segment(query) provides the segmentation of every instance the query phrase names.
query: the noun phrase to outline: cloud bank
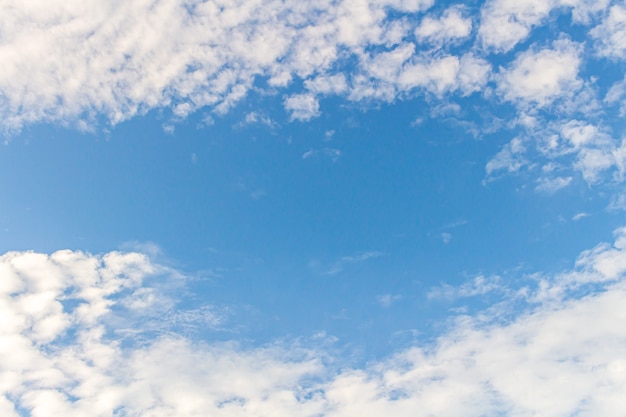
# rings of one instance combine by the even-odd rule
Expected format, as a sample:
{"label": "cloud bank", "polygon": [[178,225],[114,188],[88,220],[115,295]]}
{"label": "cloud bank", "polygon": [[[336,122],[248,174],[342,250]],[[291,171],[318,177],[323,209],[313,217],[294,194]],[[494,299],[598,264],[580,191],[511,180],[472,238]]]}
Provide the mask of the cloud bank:
{"label": "cloud bank", "polygon": [[434,342],[400,351],[390,357],[360,369],[333,365],[324,349],[295,342],[283,342],[256,348],[243,348],[232,342],[193,341],[163,322],[159,331],[146,317],[168,317],[162,313],[176,308],[176,300],[166,297],[155,283],[182,280],[177,272],[156,264],[143,254],[110,252],[101,256],[63,250],[49,255],[27,252],[10,252],[0,257],[0,318],[1,389],[0,410],[3,416],[132,416],[262,415],[295,416],[418,416],[439,415],[462,416],[534,415],[622,416],[625,407],[626,365],[622,349],[626,343],[626,227],[616,231],[614,244],[601,244],[580,254],[573,269],[552,276],[534,275],[515,288],[499,280],[480,277],[457,289],[445,287],[446,298],[470,297],[497,291],[500,301],[477,314],[452,316],[450,328],[439,335]]}
{"label": "cloud bank", "polygon": [[[23,3],[0,0],[0,126],[9,135],[35,123],[53,123],[88,130],[116,124],[155,110],[164,112],[170,132],[176,123],[201,110],[207,120],[230,111],[235,105],[253,94],[278,97],[291,122],[308,122],[324,113],[324,98],[334,97],[361,106],[422,97],[434,108],[452,105],[459,109],[486,108],[511,120],[494,126],[486,121],[470,128],[474,136],[500,131],[514,141],[525,139],[524,148],[534,154],[532,167],[560,166],[563,172],[533,171],[539,190],[555,191],[575,183],[578,178],[588,183],[623,181],[621,147],[623,128],[613,121],[623,112],[624,81],[612,79],[607,67],[620,71],[625,56],[624,27],[626,8],[611,1],[563,0],[491,0],[472,5],[452,4],[444,7],[431,0],[333,0],[321,1],[270,0],[210,1],[191,0],[119,1],[34,1]],[[558,131],[557,126],[575,121],[599,127],[611,137],[611,143],[591,141],[573,160],[545,146]],[[498,171],[516,173],[516,164],[503,164],[502,157],[514,147],[513,142],[486,164],[487,181],[498,176]],[[281,120],[281,115],[268,114],[268,120]]]}

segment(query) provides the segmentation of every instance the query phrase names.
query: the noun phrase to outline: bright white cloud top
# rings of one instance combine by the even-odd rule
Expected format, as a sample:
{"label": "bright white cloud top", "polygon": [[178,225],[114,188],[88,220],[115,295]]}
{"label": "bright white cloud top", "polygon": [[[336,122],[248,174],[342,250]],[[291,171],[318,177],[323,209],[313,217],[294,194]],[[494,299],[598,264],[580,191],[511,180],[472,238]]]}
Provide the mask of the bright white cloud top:
{"label": "bright white cloud top", "polygon": [[[119,415],[187,416],[290,415],[315,416],[441,415],[462,416],[508,415],[583,416],[622,416],[626,403],[622,394],[626,388],[626,359],[622,351],[626,341],[626,230],[619,229],[614,245],[602,244],[579,255],[575,268],[552,276],[532,277],[520,288],[510,288],[478,278],[472,284],[477,292],[496,291],[505,294],[503,301],[473,317],[462,315],[430,346],[416,346],[363,369],[332,368],[324,351],[303,348],[296,341],[248,349],[229,343],[195,342],[166,328],[165,320],[155,336],[145,340],[140,336],[155,329],[127,319],[151,313],[167,317],[173,301],[150,284],[156,273],[180,280],[175,271],[152,263],[144,254],[114,252],[99,256],[63,250],[50,255],[27,252],[9,252],[0,258],[2,277],[2,403],[3,416],[17,416],[16,410],[26,410],[32,415],[102,416]],[[476,295],[465,286],[457,290],[460,297]],[[513,313],[512,304],[525,303],[521,313]],[[580,297],[580,288],[594,289]],[[457,291],[449,287],[447,297]]]}
{"label": "bright white cloud top", "polygon": [[422,0],[146,0],[22,1],[0,0],[0,128],[5,138],[0,153],[0,322],[0,416],[325,416],[625,416],[626,404],[626,229],[624,225],[626,165],[626,6],[618,0],[492,0],[469,2]]}
{"label": "bright white cloud top", "polygon": [[[324,113],[323,98],[337,96],[352,102],[389,102],[419,96],[446,101],[472,96],[505,109],[508,101],[518,109],[521,123],[545,124],[551,118],[568,121],[582,118],[611,127],[610,116],[621,101],[620,80],[605,80],[605,67],[597,67],[598,60],[612,63],[618,71],[623,68],[625,8],[607,1],[487,1],[474,9],[458,4],[441,5],[430,0],[400,1],[252,1],[230,2],[161,0],[125,2],[55,2],[3,3],[0,60],[4,63],[0,78],[0,114],[5,131],[14,131],[36,122],[58,122],[91,130],[100,123],[116,124],[155,109],[167,109],[174,122],[202,109],[224,114],[252,94],[280,95],[291,120],[308,121]],[[595,182],[597,173],[622,164],[619,160],[593,163],[594,156],[582,156],[586,161],[577,165],[587,181]],[[527,40],[544,25],[555,25],[555,18],[569,19],[571,25],[534,44]],[[605,149],[618,153],[616,144]],[[528,137],[539,134],[531,128]]]}

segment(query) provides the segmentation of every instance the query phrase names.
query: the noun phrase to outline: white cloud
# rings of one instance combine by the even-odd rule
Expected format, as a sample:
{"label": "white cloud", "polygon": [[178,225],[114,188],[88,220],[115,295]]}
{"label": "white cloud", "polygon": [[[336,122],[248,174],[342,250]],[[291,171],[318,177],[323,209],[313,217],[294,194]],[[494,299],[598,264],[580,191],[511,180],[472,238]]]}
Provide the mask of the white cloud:
{"label": "white cloud", "polygon": [[596,40],[596,48],[599,55],[622,60],[626,57],[626,7],[618,4],[611,7],[608,14],[605,18],[602,23],[590,31],[590,35]]}
{"label": "white cloud", "polygon": [[368,252],[359,253],[347,256],[343,256],[335,262],[333,264],[326,272],[327,275],[334,275],[342,272],[347,265],[356,264],[362,263],[382,256],[385,254],[378,251],[366,251]]}
{"label": "white cloud", "polygon": [[[487,87],[492,67],[476,47],[476,41],[489,50],[508,51],[528,35],[532,28],[545,22],[556,9],[562,14],[570,10],[576,23],[587,24],[605,12],[605,20],[592,31],[603,53],[615,57],[624,51],[620,44],[622,7],[616,4],[606,14],[607,0],[492,0],[482,6],[477,40],[472,36],[476,7],[456,5],[419,19],[435,2],[431,0],[343,0],[335,1],[257,0],[220,3],[173,0],[138,1],[131,4],[117,2],[41,0],[3,7],[0,43],[0,92],[0,122],[5,130],[20,129],[25,123],[56,122],[90,132],[99,122],[115,124],[154,109],[167,108],[165,130],[173,131],[173,124],[201,109],[220,114],[228,111],[252,91],[264,93],[288,95],[284,103],[293,120],[309,120],[320,114],[319,96],[340,95],[354,101],[392,101],[424,93],[442,98],[449,94],[467,95],[481,91],[486,99],[493,97]],[[536,47],[516,58],[497,78],[498,90],[505,100],[545,106],[564,93],[575,91],[581,81],[576,78],[581,61],[581,46],[567,41],[556,41],[553,48],[536,52]],[[462,51],[446,54],[441,46],[456,45],[465,40],[474,42]],[[410,41],[413,33],[417,43]]]}
{"label": "white cloud", "polygon": [[582,219],[590,216],[591,215],[585,212],[580,212],[571,217],[573,221],[578,221]]}
{"label": "white cloud", "polygon": [[256,111],[251,111],[245,115],[244,120],[238,124],[239,127],[247,125],[258,124],[264,125],[268,127],[275,127],[276,123],[268,116],[265,115],[260,112]]}
{"label": "white cloud", "polygon": [[538,182],[538,184],[535,188],[536,191],[545,193],[549,194],[553,194],[559,190],[564,188],[568,186],[572,181],[572,177],[557,177],[553,178],[541,178]]}
{"label": "white cloud", "polygon": [[600,132],[596,126],[577,120],[570,120],[561,127],[560,133],[563,138],[566,139],[569,145],[576,149],[590,145],[594,145],[599,146],[604,145],[610,140],[605,134]]}
{"label": "white cloud", "polygon": [[318,76],[310,80],[306,80],[304,84],[307,90],[315,94],[321,94],[325,95],[334,94],[340,94],[345,92],[348,88],[345,76],[342,74],[337,74],[331,75]]}
{"label": "white cloud", "polygon": [[504,170],[510,173],[516,172],[528,163],[524,156],[526,149],[521,138],[515,138],[507,144],[487,163],[485,168],[486,170],[487,177],[491,176],[495,172]]}
{"label": "white cloud", "polygon": [[335,163],[341,156],[341,152],[339,149],[331,148],[325,148],[321,149],[311,149],[303,153],[302,159],[306,159],[313,158],[319,156],[324,156],[330,159]]}
{"label": "white cloud", "polygon": [[[65,2],[54,0],[15,4],[2,8],[2,36],[0,40],[0,59],[4,64],[0,73],[0,88],[3,98],[0,102],[0,112],[5,128],[18,128],[24,124],[40,121],[71,122],[92,122],[102,116],[114,124],[159,107],[171,107],[174,117],[183,117],[206,105],[218,112],[226,111],[247,94],[257,77],[267,78],[273,87],[286,87],[295,76],[305,78],[324,72],[339,60],[341,51],[349,55],[369,45],[385,44],[391,35],[386,17],[391,9],[413,13],[429,7],[433,1],[383,0],[379,1],[349,0],[330,2],[262,0],[223,3],[165,0],[129,3],[88,1],[84,2]],[[392,25],[396,33],[400,26]]]}
{"label": "white cloud", "polygon": [[465,38],[470,35],[472,27],[472,23],[471,19],[464,17],[463,9],[457,6],[452,6],[444,11],[440,18],[435,18],[428,16],[423,19],[415,30],[414,34],[418,40],[440,44],[445,41]]}
{"label": "white cloud", "polygon": [[618,82],[611,86],[606,95],[604,100],[607,104],[612,105],[618,104],[620,107],[620,115],[626,115],[626,106],[625,102],[626,94],[626,76],[622,81]]}
{"label": "white cloud", "polygon": [[546,158],[548,162],[543,165],[543,173],[550,173],[556,170],[560,172],[561,176],[538,179],[537,191],[546,191],[551,193],[570,183],[575,172],[579,173],[588,184],[603,182],[620,182],[624,180],[626,156],[626,146],[613,138],[605,127],[601,128],[588,122],[576,119],[548,123],[547,128],[537,127],[529,129],[528,138],[534,137],[539,152],[538,159],[542,156]]}
{"label": "white cloud", "polygon": [[313,94],[301,94],[288,97],[284,100],[285,109],[291,112],[291,120],[307,121],[315,117],[319,116],[320,112],[319,107],[319,102]]}
{"label": "white cloud", "polygon": [[506,288],[501,284],[499,276],[490,277],[486,277],[482,275],[478,275],[472,280],[457,287],[447,284],[442,285],[431,289],[428,294],[428,298],[433,299],[447,299],[452,300],[460,298],[468,298],[486,294],[492,292],[506,292]]}
{"label": "white cloud", "polygon": [[533,28],[538,26],[545,22],[556,8],[570,8],[574,22],[581,24],[588,24],[591,17],[603,11],[609,4],[611,0],[490,0],[481,9],[481,22],[478,31],[479,37],[484,48],[500,52],[506,52],[511,50],[519,43],[527,38]]}
{"label": "white cloud", "polygon": [[507,52],[527,37],[531,29],[545,19],[558,2],[554,0],[491,0],[484,5],[481,12],[481,22],[478,32],[484,48],[493,49],[499,52]]}
{"label": "white cloud", "polygon": [[390,307],[393,303],[403,298],[400,295],[384,294],[382,295],[377,296],[377,300],[380,305],[385,308],[386,308]]}
{"label": "white cloud", "polygon": [[526,105],[546,106],[559,97],[571,95],[582,87],[582,83],[578,77],[579,67],[581,62],[579,45],[567,40],[554,42],[553,49],[545,49],[538,51],[530,50],[519,54],[510,66],[500,72],[498,79],[498,91],[506,100],[520,103]]}
{"label": "white cloud", "polygon": [[[616,230],[614,244],[602,244],[580,254],[574,269],[552,276],[531,276],[523,288],[506,288],[502,280],[479,277],[457,289],[448,286],[448,300],[498,292],[499,303],[475,315],[458,315],[433,344],[411,347],[363,368],[325,367],[322,360],[328,353],[322,350],[302,348],[302,343],[276,343],[269,346],[243,349],[232,343],[195,342],[171,332],[137,342],[119,339],[119,322],[110,319],[124,307],[120,303],[126,294],[147,292],[152,275],[176,273],[152,263],[144,255],[115,253],[97,256],[64,250],[50,255],[16,251],[0,256],[0,319],[1,388],[0,409],[8,417],[26,413],[33,416],[53,414],[85,417],[119,415],[183,416],[205,415],[234,417],[246,415],[307,416],[428,416],[540,415],[621,416],[625,408],[626,370],[622,347],[626,344],[626,314],[622,313],[626,295],[626,228]],[[346,262],[360,262],[377,255],[368,252],[344,258]],[[379,300],[384,305],[396,297],[383,295]]]}

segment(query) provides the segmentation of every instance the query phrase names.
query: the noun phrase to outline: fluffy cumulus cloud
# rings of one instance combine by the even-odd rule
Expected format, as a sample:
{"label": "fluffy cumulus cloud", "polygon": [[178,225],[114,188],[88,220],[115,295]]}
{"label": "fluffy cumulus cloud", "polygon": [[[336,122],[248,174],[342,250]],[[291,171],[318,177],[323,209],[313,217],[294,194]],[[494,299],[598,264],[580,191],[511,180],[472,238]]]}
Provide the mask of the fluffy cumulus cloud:
{"label": "fluffy cumulus cloud", "polygon": [[[0,72],[0,112],[5,130],[19,129],[25,124],[43,121],[69,123],[84,128],[101,120],[114,124],[158,108],[170,108],[173,119],[181,119],[203,107],[222,114],[261,85],[271,89],[287,89],[297,80],[303,81],[303,91],[291,92],[284,103],[293,120],[307,120],[320,114],[315,103],[319,95],[340,94],[351,100],[377,100],[392,101],[419,89],[440,95],[445,92],[472,93],[485,85],[490,67],[484,59],[470,54],[438,56],[437,50],[446,42],[467,38],[473,28],[468,9],[457,6],[419,18],[434,4],[432,0],[398,1],[345,0],[329,2],[267,0],[230,2],[207,2],[191,0],[159,0],[155,2],[37,2],[17,5],[7,1],[0,2],[3,29],[0,39],[0,58],[5,64]],[[416,49],[415,40],[427,45]]]}
{"label": "fluffy cumulus cloud", "polygon": [[579,46],[569,41],[557,41],[553,48],[536,51],[527,51],[519,55],[510,66],[499,74],[498,88],[505,99],[511,101],[519,101],[533,105],[544,106],[565,94],[570,94],[578,90],[581,86],[581,82],[578,76],[579,68],[581,62]]}
{"label": "fluffy cumulus cloud", "polygon": [[560,9],[570,11],[574,22],[586,24],[593,17],[605,10],[610,1],[606,0],[593,1],[581,0],[493,0],[486,2],[481,12],[482,25],[479,30],[479,36],[483,47],[498,52],[506,52],[511,50],[519,43],[527,39],[533,29],[549,19],[550,14]]}
{"label": "fluffy cumulus cloud", "polygon": [[472,25],[472,20],[463,16],[463,10],[459,7],[454,6],[444,11],[440,18],[435,18],[428,16],[423,19],[415,31],[415,35],[419,40],[442,43],[451,40],[465,38],[471,33]]}
{"label": "fluffy cumulus cloud", "polygon": [[[323,114],[326,98],[335,96],[364,106],[422,97],[435,109],[447,104],[458,105],[470,99],[497,114],[514,108],[514,120],[534,120],[530,124],[501,123],[497,128],[473,120],[473,132],[492,132],[517,126],[504,143],[516,137],[522,137],[526,148],[544,154],[547,135],[561,136],[553,126],[575,120],[598,127],[615,138],[612,145],[593,143],[576,148],[577,157],[566,163],[570,170],[553,177],[538,177],[538,190],[551,191],[575,182],[574,170],[589,183],[622,178],[621,129],[613,116],[624,114],[625,81],[614,78],[624,58],[626,10],[622,4],[605,0],[487,0],[472,4],[454,3],[441,5],[431,0],[285,0],[204,1],[200,0],[110,1],[45,1],[17,2],[0,0],[0,125],[5,132],[15,132],[32,123],[49,122],[89,129],[108,124],[115,124],[158,108],[165,111],[167,131],[174,131],[174,125],[200,109],[214,116],[226,113],[252,93],[279,98],[290,121],[307,122]],[[487,172],[519,170],[520,158],[506,166],[505,158],[512,150],[507,144],[487,167]],[[282,116],[268,109],[251,109],[250,114],[263,114],[266,126],[278,127]],[[619,174],[605,176],[616,168]],[[558,153],[550,149],[550,158]]]}
{"label": "fluffy cumulus cloud", "polygon": [[610,9],[607,15],[601,24],[594,28],[591,32],[592,37],[595,38],[597,45],[597,52],[601,55],[616,59],[623,60],[625,56],[626,48],[626,8],[622,5],[613,5]]}
{"label": "fluffy cumulus cloud", "polygon": [[[142,254],[115,252],[99,256],[63,250],[50,255],[15,251],[1,256],[0,318],[1,389],[0,410],[3,416],[109,416],[116,415],[185,416],[208,415],[223,416],[266,415],[291,416],[428,416],[542,415],[621,416],[625,407],[626,371],[623,349],[626,339],[626,228],[617,230],[614,244],[601,244],[580,254],[574,269],[552,276],[534,275],[519,287],[506,287],[503,279],[479,277],[458,288],[445,287],[446,298],[461,299],[498,291],[500,302],[477,314],[455,316],[452,326],[429,345],[411,347],[363,368],[327,367],[325,351],[287,342],[245,349],[228,342],[213,343],[193,341],[173,331],[153,332],[140,317],[172,307],[173,300],[163,301],[164,293],[153,284],[159,278],[180,279],[179,273],[155,264]],[[130,315],[138,320],[119,320]]]}
{"label": "fluffy cumulus cloud", "polygon": [[432,0],[387,0],[372,2],[362,0],[322,1],[270,1],[204,2],[192,0],[158,0],[133,2],[111,1],[64,2],[44,1],[16,4],[9,1],[0,2],[2,33],[0,40],[0,58],[4,63],[0,76],[0,108],[5,126],[18,128],[25,123],[41,121],[68,121],[104,117],[114,124],[157,107],[171,107],[175,115],[182,117],[206,105],[219,112],[225,112],[248,93],[258,77],[264,78],[270,86],[285,87],[295,76],[304,79],[323,73],[336,63],[342,54],[358,53],[368,46],[398,42],[410,28],[385,22],[388,9],[402,13],[417,13],[431,6]]}

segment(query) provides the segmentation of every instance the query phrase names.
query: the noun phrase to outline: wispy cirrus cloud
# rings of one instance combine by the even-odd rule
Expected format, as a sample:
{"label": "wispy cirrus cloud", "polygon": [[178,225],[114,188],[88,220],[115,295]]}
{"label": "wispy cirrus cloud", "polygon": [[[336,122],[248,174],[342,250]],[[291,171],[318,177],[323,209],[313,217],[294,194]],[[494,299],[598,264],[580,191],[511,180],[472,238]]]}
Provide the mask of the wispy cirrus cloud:
{"label": "wispy cirrus cloud", "polygon": [[333,263],[331,267],[325,272],[328,275],[335,275],[341,272],[349,265],[362,263],[372,259],[378,258],[384,255],[384,252],[374,251],[368,251],[366,252],[358,253],[351,255],[342,257]]}

